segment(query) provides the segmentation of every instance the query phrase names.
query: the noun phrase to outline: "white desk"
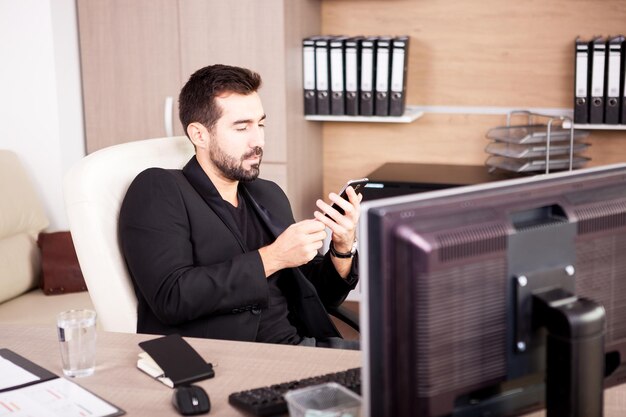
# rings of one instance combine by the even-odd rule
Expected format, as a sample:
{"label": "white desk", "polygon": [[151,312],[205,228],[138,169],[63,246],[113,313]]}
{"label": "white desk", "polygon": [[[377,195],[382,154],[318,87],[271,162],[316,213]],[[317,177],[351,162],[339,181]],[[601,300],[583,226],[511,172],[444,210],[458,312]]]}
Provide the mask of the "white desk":
{"label": "white desk", "polygon": [[[185,338],[207,361],[214,363],[216,374],[214,378],[196,383],[204,388],[210,396],[212,407],[208,416],[247,416],[228,404],[228,395],[234,392],[361,366],[361,352],[353,351],[213,340]],[[128,416],[179,416],[171,405],[172,389],[151,378],[136,368],[137,356],[142,350],[137,343],[159,336],[100,332],[98,342],[97,367],[94,375],[74,381],[126,411]],[[16,325],[0,324],[0,347],[8,348],[58,375],[62,375],[55,327],[21,327]],[[622,417],[626,415],[626,384],[605,390],[605,417]],[[546,416],[542,410],[526,417]]]}
{"label": "white desk", "polygon": [[[208,416],[246,416],[228,404],[228,395],[233,392],[346,369],[361,366],[361,354],[357,351],[352,351],[201,339],[185,338],[206,360],[213,363],[216,374],[214,378],[195,383],[206,389],[211,401],[211,410]],[[94,375],[73,380],[77,383],[126,411],[128,416],[180,416],[171,405],[173,390],[148,376],[136,368],[137,354],[143,351],[137,343],[159,336],[100,332],[98,338],[97,366]],[[0,324],[0,347],[8,348],[56,374],[62,375],[60,356],[55,327],[19,327],[15,325]]]}

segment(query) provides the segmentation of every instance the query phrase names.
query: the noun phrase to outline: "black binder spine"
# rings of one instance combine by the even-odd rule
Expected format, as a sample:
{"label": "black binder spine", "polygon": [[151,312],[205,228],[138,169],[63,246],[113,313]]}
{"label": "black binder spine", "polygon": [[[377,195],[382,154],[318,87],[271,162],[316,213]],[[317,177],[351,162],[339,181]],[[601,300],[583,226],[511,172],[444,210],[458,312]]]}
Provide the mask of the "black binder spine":
{"label": "black binder spine", "polygon": [[375,95],[375,115],[380,116],[389,116],[389,91],[391,56],[390,51],[392,39],[389,37],[381,37],[377,40],[376,51],[376,72]]}
{"label": "black binder spine", "polygon": [[321,37],[315,40],[315,56],[316,78],[316,93],[317,97],[316,101],[317,107],[317,114],[322,115],[330,115],[329,80],[329,65],[328,48],[329,38],[325,37]]}
{"label": "black binder spine", "polygon": [[368,37],[361,42],[361,59],[360,102],[360,115],[365,116],[372,116],[374,113],[374,99],[373,95],[374,91],[375,72],[376,64],[376,37]]}
{"label": "black binder spine", "polygon": [[392,53],[390,91],[389,115],[393,116],[402,116],[405,110],[406,96],[406,81],[408,65],[409,37],[407,36],[393,38],[392,49]]}
{"label": "black binder spine", "polygon": [[574,109],[574,123],[581,124],[587,124],[589,121],[589,105],[588,98],[589,76],[589,42],[577,38],[575,42],[575,86]]}
{"label": "black binder spine", "polygon": [[361,66],[360,64],[361,60],[361,42],[363,37],[346,38],[345,45],[345,93],[346,115],[359,115],[359,86]]}
{"label": "black binder spine", "polygon": [[620,120],[620,89],[622,50],[622,45],[624,41],[624,37],[620,35],[609,39],[607,43],[606,73],[605,86],[605,124],[619,124]]}
{"label": "black binder spine", "polygon": [[605,71],[606,49],[606,41],[600,37],[596,37],[592,42],[593,47],[591,51],[592,56],[591,63],[591,78],[589,123],[594,124],[602,124],[604,121],[604,87]]}
{"label": "black binder spine", "polygon": [[345,115],[345,98],[344,94],[345,90],[345,85],[344,81],[345,77],[345,69],[344,46],[347,37],[336,37],[331,39],[329,43],[330,63],[330,89],[331,93],[330,98],[331,115]]}
{"label": "black binder spine", "polygon": [[304,115],[312,115],[316,114],[316,94],[315,85],[316,81],[315,72],[315,38],[305,38],[303,41],[303,82],[304,104]]}

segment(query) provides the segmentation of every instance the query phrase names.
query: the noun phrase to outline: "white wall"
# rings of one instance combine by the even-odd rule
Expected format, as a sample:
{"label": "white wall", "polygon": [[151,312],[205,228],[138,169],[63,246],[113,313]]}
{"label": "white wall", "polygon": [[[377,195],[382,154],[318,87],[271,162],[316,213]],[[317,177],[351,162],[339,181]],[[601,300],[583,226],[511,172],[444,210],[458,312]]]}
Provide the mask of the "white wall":
{"label": "white wall", "polygon": [[49,231],[68,230],[62,194],[62,181],[64,173],[85,154],[76,15],[74,0],[0,0],[0,118],[0,148],[15,151],[29,173],[42,200],[50,221]]}

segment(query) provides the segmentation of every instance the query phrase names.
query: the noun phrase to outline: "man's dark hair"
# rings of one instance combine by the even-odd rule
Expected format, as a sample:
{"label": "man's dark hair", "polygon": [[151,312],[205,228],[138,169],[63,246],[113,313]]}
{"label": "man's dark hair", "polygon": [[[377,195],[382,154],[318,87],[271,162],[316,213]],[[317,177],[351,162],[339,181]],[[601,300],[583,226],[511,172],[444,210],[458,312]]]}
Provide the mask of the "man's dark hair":
{"label": "man's dark hair", "polygon": [[205,126],[208,130],[212,129],[217,121],[221,116],[221,111],[214,98],[224,93],[236,93],[246,95],[257,91],[261,85],[261,77],[256,72],[243,68],[218,64],[205,67],[193,73],[179,94],[179,116],[184,130],[187,135],[187,126],[192,123],[198,122]]}

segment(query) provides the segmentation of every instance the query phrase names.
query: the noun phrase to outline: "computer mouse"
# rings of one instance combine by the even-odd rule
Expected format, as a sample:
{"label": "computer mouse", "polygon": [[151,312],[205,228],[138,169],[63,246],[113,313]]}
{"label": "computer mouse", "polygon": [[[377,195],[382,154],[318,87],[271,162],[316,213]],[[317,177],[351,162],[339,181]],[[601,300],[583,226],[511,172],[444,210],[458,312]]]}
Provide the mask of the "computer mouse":
{"label": "computer mouse", "polygon": [[181,415],[192,415],[205,414],[209,412],[211,407],[208,395],[202,387],[195,385],[190,385],[188,386],[182,386],[175,388],[173,397],[172,398],[172,404]]}

